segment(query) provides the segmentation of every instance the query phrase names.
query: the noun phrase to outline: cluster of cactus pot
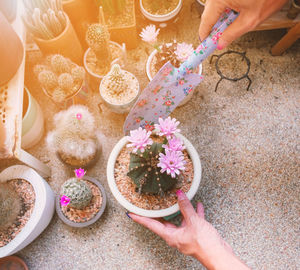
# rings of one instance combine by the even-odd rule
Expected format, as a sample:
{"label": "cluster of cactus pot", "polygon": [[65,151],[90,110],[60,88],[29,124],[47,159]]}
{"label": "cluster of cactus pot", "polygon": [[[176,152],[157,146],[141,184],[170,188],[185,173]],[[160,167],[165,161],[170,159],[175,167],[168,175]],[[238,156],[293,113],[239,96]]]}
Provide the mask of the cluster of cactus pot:
{"label": "cluster of cactus pot", "polygon": [[20,212],[21,208],[21,201],[18,195],[10,186],[7,182],[5,183],[0,183],[0,230],[3,230],[7,228],[15,222]]}
{"label": "cluster of cactus pot", "polygon": [[48,95],[50,95],[55,102],[60,102],[64,101],[67,97],[71,96],[79,90],[82,84],[85,77],[85,71],[83,67],[78,66],[68,59],[61,55],[57,54],[55,55],[51,55],[47,57],[44,65],[35,65],[34,71],[41,85]]}
{"label": "cluster of cactus pot", "polygon": [[46,40],[52,39],[60,35],[64,30],[66,26],[67,20],[66,16],[63,11],[62,4],[61,0],[24,0],[26,15],[22,18],[27,28],[35,37],[40,38]]}

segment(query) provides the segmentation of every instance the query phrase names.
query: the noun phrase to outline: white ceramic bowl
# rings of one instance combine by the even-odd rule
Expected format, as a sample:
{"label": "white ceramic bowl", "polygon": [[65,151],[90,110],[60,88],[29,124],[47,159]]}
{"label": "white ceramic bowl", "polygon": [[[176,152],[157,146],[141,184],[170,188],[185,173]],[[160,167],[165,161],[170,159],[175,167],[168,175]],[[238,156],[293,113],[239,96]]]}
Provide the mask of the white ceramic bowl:
{"label": "white ceramic bowl", "polygon": [[170,20],[174,18],[180,11],[182,7],[182,0],[179,0],[177,7],[170,12],[166,14],[162,15],[157,15],[149,13],[143,6],[142,1],[143,0],[140,0],[140,9],[143,15],[148,19],[155,22],[165,22]]}
{"label": "white ceramic bowl", "polygon": [[[153,50],[151,54],[149,56],[146,63],[146,73],[149,80],[150,82],[153,79],[151,73],[151,63],[155,55],[157,54],[157,50]],[[192,98],[194,91],[191,92],[191,93],[186,96],[182,102],[178,105],[179,107],[184,105]],[[202,62],[199,66],[199,69],[198,74],[201,75],[202,73]]]}
{"label": "white ceramic bowl", "polygon": [[[107,174],[108,184],[111,191],[116,200],[125,208],[130,212],[143,216],[154,218],[171,216],[179,211],[179,207],[178,202],[169,208],[158,210],[148,210],[138,207],[131,203],[122,195],[117,186],[115,180],[114,173],[115,163],[118,157],[120,152],[126,145],[129,141],[124,136],[115,146],[112,151],[109,157],[107,167]],[[198,154],[196,150],[189,140],[180,134],[175,135],[183,140],[186,149],[192,160],[194,171],[194,178],[190,190],[186,194],[190,200],[194,197],[198,190],[200,184],[202,171],[200,159]]]}

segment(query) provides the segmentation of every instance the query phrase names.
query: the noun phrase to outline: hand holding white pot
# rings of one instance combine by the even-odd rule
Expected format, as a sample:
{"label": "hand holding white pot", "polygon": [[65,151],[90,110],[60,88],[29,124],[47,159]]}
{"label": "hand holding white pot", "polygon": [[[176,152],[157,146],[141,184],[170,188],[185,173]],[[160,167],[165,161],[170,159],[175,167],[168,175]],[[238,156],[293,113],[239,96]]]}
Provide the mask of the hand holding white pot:
{"label": "hand holding white pot", "polygon": [[238,269],[240,270],[249,268],[235,256],[229,244],[223,240],[217,231],[210,223],[205,220],[203,204],[199,203],[197,205],[197,210],[195,211],[191,203],[184,193],[179,189],[177,193],[179,206],[183,217],[181,225],[178,227],[171,223],[163,220],[153,219],[136,215],[130,212],[128,216],[138,223],[149,229],[158,235],[166,241],[169,246],[177,248],[177,249],[184,254],[193,256],[197,259],[208,269]]}

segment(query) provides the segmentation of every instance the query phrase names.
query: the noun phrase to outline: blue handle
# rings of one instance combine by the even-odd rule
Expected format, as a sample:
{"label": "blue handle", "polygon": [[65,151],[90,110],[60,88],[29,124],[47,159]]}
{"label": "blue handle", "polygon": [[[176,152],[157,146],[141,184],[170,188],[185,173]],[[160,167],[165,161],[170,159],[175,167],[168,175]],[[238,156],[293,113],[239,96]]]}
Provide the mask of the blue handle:
{"label": "blue handle", "polygon": [[179,71],[184,72],[187,68],[191,70],[197,68],[201,62],[205,59],[216,49],[218,44],[218,40],[226,28],[235,20],[238,15],[236,12],[229,9],[226,9],[226,10],[212,29],[212,31],[208,37],[201,43],[190,57],[180,66]]}

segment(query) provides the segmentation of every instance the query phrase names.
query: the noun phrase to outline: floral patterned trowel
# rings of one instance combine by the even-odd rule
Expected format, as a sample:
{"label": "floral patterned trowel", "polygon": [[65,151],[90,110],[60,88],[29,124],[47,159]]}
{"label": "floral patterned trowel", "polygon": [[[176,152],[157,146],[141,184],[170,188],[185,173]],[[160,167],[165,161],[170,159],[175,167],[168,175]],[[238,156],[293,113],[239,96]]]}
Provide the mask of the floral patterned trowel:
{"label": "floral patterned trowel", "polygon": [[144,90],[131,110],[124,124],[124,133],[128,134],[130,130],[136,129],[140,126],[150,131],[154,129],[154,124],[158,122],[158,118],[166,118],[180,103],[203,79],[200,75],[193,73],[193,70],[216,49],[218,40],[222,34],[222,33],[234,20],[239,14],[229,9],[227,9],[214,26],[211,33],[198,47],[194,52],[179,68],[175,68],[169,61],[163,66]]}

